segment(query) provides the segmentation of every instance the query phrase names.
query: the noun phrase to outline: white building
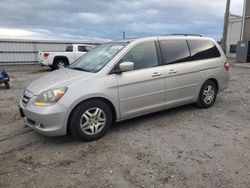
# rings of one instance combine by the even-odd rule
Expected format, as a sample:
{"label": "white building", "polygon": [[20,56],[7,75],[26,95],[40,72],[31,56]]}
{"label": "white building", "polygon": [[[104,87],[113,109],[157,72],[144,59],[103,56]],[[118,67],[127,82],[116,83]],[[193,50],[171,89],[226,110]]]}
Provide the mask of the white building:
{"label": "white building", "polygon": [[234,15],[230,14],[229,18],[228,29],[226,45],[226,56],[228,57],[235,58],[236,56],[236,50],[237,42],[241,40],[242,30],[242,17],[237,15]]}

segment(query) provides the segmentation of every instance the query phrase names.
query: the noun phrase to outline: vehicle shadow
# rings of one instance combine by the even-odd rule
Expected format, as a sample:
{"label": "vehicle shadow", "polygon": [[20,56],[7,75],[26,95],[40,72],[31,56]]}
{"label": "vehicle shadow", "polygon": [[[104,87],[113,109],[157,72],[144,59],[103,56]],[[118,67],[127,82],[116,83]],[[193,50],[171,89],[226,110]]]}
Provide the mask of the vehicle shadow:
{"label": "vehicle shadow", "polygon": [[3,90],[7,90],[5,91],[10,90],[6,88],[4,84],[0,85],[0,91]]}
{"label": "vehicle shadow", "polygon": [[47,67],[40,67],[42,68],[37,70],[31,71],[30,70],[29,74],[36,74],[41,73],[52,72],[53,70]]}
{"label": "vehicle shadow", "polygon": [[194,111],[199,110],[192,104],[188,104],[190,105],[187,105],[170,109],[161,111],[146,115],[141,116],[131,119],[116,123],[111,128],[107,133],[107,135],[103,138],[98,139],[100,140],[89,142],[83,142],[76,139],[69,133],[69,134],[65,136],[53,137],[49,137],[38,134],[40,138],[39,140],[44,143],[49,143],[53,145],[59,145],[66,144],[64,145],[71,144],[80,144],[96,142],[102,141],[102,139],[106,139],[108,138],[110,134],[116,134],[116,132],[122,132],[126,130],[130,129],[134,127],[143,126],[145,122],[152,121],[157,121],[162,118],[165,117],[182,113],[186,111]]}
{"label": "vehicle shadow", "polygon": [[115,131],[121,131],[121,130],[130,128],[134,126],[139,126],[143,124],[145,122],[152,121],[156,121],[164,117],[171,117],[171,115],[175,114],[179,114],[186,111],[196,111],[197,109],[194,104],[190,104],[186,105],[169,109],[160,111],[145,115],[137,117],[131,119],[116,123],[116,124],[112,126],[112,130]]}

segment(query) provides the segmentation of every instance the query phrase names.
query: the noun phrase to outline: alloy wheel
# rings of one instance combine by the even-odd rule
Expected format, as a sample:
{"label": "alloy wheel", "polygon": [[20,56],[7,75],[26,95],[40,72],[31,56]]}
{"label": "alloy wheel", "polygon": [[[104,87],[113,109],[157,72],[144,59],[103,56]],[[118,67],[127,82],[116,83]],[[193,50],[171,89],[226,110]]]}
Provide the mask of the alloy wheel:
{"label": "alloy wheel", "polygon": [[65,66],[64,62],[58,62],[57,66],[59,70],[60,69],[65,67]]}
{"label": "alloy wheel", "polygon": [[209,104],[213,102],[215,95],[215,89],[210,85],[209,85],[204,89],[203,94],[203,99],[205,103],[209,105]]}
{"label": "alloy wheel", "polygon": [[106,123],[106,115],[102,109],[100,108],[94,107],[85,111],[81,117],[80,121],[80,125],[82,132],[88,135],[93,135],[97,134],[102,130]]}

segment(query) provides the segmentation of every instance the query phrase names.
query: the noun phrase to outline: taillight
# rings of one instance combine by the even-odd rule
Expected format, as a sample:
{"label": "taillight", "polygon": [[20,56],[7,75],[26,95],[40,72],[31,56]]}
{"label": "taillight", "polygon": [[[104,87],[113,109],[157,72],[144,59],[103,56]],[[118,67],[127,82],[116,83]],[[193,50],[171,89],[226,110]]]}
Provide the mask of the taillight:
{"label": "taillight", "polygon": [[225,70],[228,71],[229,71],[230,64],[227,62],[225,62],[224,65]]}
{"label": "taillight", "polygon": [[46,59],[49,55],[49,52],[44,52],[44,56]]}

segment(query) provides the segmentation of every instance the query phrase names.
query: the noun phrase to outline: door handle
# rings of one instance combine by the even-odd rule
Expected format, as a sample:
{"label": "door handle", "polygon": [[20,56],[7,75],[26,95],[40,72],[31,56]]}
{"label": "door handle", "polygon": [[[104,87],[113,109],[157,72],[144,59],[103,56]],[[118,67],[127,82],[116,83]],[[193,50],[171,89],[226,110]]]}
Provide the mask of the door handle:
{"label": "door handle", "polygon": [[171,71],[170,69],[168,73],[170,74],[174,74],[178,72],[177,70],[171,69]]}
{"label": "door handle", "polygon": [[152,77],[158,77],[162,75],[162,74],[158,72],[154,72],[152,75]]}

